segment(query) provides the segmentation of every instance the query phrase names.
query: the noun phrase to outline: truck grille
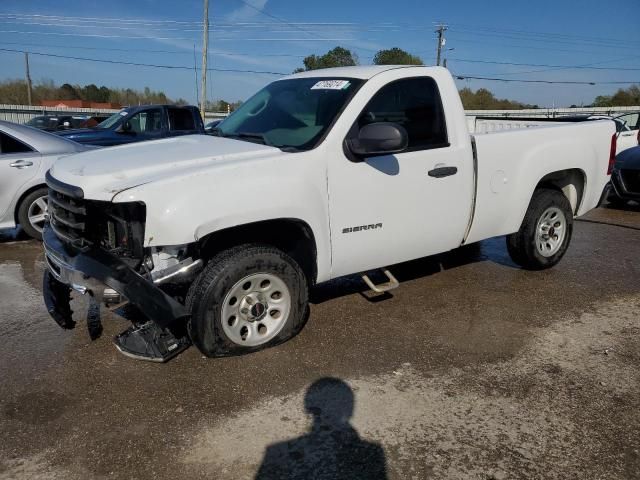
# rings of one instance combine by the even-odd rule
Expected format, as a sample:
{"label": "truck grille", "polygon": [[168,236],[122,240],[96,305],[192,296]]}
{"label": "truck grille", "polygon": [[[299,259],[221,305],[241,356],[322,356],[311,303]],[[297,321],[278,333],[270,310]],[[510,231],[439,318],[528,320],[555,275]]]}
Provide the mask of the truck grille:
{"label": "truck grille", "polygon": [[51,228],[55,233],[63,242],[76,248],[83,249],[91,245],[91,242],[85,237],[86,225],[87,209],[84,199],[76,198],[53,188],[49,184],[49,219]]}
{"label": "truck grille", "polygon": [[85,199],[83,189],[58,181],[47,172],[46,179],[49,190],[49,221],[51,228],[58,238],[66,245],[82,251],[91,247],[101,249],[114,255],[134,267],[141,265],[144,254],[144,233],[146,214],[146,206],[140,202],[128,202],[116,203]]}
{"label": "truck grille", "polygon": [[621,174],[621,178],[625,188],[629,193],[640,194],[640,170],[633,170],[621,169],[620,174]]}

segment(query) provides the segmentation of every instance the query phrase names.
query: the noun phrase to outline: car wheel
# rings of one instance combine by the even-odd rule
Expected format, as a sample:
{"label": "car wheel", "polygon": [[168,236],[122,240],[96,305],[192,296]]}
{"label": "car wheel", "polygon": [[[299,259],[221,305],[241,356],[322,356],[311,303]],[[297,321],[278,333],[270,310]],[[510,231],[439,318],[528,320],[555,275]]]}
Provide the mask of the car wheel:
{"label": "car wheel", "polygon": [[189,290],[185,304],[192,314],[189,324],[189,332],[193,343],[208,357],[235,355],[253,352],[279,344],[295,336],[303,326],[308,312],[308,291],[306,278],[300,266],[284,252],[266,245],[244,245],[222,252],[211,259]]}
{"label": "car wheel", "polygon": [[573,214],[570,203],[562,192],[551,189],[540,189],[535,191],[519,231],[507,236],[506,241],[508,251],[513,261],[526,269],[537,270],[549,268],[557,264],[565,254],[571,240],[573,224]]}
{"label": "car wheel", "polygon": [[46,187],[37,189],[25,196],[18,208],[17,216],[18,222],[29,236],[38,240],[42,240],[42,232],[48,213],[48,190]]}
{"label": "car wheel", "polygon": [[612,206],[615,208],[621,208],[627,205],[628,201],[622,198],[621,197],[620,198],[612,187],[607,197],[607,202]]}

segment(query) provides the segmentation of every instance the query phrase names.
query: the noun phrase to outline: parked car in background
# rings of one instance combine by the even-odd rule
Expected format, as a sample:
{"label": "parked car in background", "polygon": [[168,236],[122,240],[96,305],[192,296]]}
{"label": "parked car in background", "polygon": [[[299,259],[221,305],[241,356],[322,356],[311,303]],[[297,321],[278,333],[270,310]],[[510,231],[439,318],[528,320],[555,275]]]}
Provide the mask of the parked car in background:
{"label": "parked car in background", "polygon": [[19,223],[26,233],[34,238],[41,239],[43,226],[48,212],[48,191],[45,184],[45,173],[57,159],[67,155],[88,150],[90,148],[50,133],[26,126],[0,120],[0,228],[13,228]]}
{"label": "parked car in background", "polygon": [[143,141],[190,134],[204,134],[204,126],[198,108],[194,106],[154,105],[145,105],[126,108],[114,114],[93,128],[61,131],[57,134],[79,143],[101,146],[109,146]]}
{"label": "parked car in background", "polygon": [[640,145],[623,151],[617,155],[611,178],[611,184],[608,195],[608,201],[615,205],[623,206],[629,201],[634,200],[640,202]]}
{"label": "parked car in background", "polygon": [[42,130],[54,132],[54,131],[93,127],[97,125],[106,118],[99,116],[77,115],[40,115],[42,116],[37,116],[25,123],[25,125],[37,128]]}
{"label": "parked car in background", "polygon": [[640,112],[631,112],[612,117],[617,124],[619,133],[617,154],[629,148],[640,145]]}

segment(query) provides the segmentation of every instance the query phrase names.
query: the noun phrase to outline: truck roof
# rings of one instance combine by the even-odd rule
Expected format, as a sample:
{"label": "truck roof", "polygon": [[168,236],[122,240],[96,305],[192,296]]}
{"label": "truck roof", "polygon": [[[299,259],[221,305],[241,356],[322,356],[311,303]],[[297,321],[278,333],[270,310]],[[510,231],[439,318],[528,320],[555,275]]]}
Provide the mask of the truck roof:
{"label": "truck roof", "polygon": [[369,79],[380,73],[391,70],[405,68],[415,68],[424,69],[428,71],[443,68],[441,67],[435,67],[415,65],[369,65],[367,66],[357,66],[339,67],[313,70],[302,72],[283,77],[283,79],[310,77],[343,77],[365,79]]}
{"label": "truck roof", "polygon": [[161,104],[146,104],[142,105],[133,105],[124,107],[120,110],[126,110],[132,112],[152,108],[165,108],[169,107],[176,108],[180,108],[197,109],[197,107],[190,105],[183,105]]}

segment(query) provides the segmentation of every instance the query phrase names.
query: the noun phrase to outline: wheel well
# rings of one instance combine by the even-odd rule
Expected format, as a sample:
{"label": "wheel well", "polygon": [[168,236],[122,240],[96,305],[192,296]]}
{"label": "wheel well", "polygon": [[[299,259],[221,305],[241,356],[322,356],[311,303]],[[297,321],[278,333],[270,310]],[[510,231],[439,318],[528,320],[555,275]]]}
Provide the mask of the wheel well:
{"label": "wheel well", "polygon": [[570,203],[574,214],[576,214],[583,198],[585,182],[585,176],[583,171],[579,169],[568,169],[547,174],[537,184],[536,189],[543,188],[552,188],[560,191],[566,196]]}
{"label": "wheel well", "polygon": [[317,252],[315,239],[312,231],[307,223],[296,219],[273,219],[227,228],[210,234],[200,239],[198,243],[201,256],[205,262],[221,251],[245,243],[261,243],[270,245],[283,251],[293,258],[301,267],[311,285],[315,283],[317,272]]}
{"label": "wheel well", "polygon": [[36,190],[43,188],[47,188],[47,184],[38,184],[40,185],[35,185],[31,187],[22,193],[16,203],[16,206],[14,212],[14,220],[17,225],[19,223],[18,218],[18,212],[21,205],[25,197]]}

